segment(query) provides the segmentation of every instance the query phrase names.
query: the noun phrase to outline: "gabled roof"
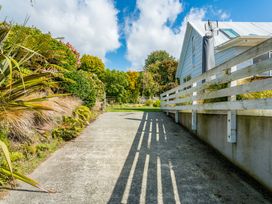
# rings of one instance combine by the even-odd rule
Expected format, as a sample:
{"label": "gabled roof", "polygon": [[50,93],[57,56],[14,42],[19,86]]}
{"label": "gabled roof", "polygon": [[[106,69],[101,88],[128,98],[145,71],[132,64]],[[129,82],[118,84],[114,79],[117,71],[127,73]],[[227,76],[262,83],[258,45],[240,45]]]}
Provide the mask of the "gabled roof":
{"label": "gabled roof", "polygon": [[[242,37],[268,37],[272,37],[272,22],[218,22],[218,25],[219,29],[225,29],[223,28],[232,29]],[[201,36],[204,36],[206,32],[204,27],[207,22],[203,21],[193,21],[195,22],[190,22],[190,23]],[[225,43],[231,39],[229,38],[221,32],[219,32],[219,36],[215,36],[215,47]]]}
{"label": "gabled roof", "polygon": [[[226,49],[237,46],[253,46],[260,43],[268,38],[272,37],[272,22],[218,22],[219,29],[232,29],[240,36],[235,38],[230,38],[226,35],[223,32],[219,31],[217,37],[216,35],[214,41],[215,43],[215,48],[219,51]],[[176,77],[180,75],[182,63],[184,60],[189,40],[185,40],[191,35],[192,28],[198,32],[200,36],[205,36],[206,30],[205,32],[205,27],[206,21],[192,21],[187,23],[187,26],[183,42],[179,63],[177,72],[176,73]]]}

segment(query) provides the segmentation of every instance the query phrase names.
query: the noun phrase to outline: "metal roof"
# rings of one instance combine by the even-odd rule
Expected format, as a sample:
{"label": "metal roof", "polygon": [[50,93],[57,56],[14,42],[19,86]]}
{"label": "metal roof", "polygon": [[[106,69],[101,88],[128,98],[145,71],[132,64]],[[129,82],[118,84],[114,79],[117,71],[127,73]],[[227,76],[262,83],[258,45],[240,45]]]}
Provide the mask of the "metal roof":
{"label": "metal roof", "polygon": [[[246,36],[250,36],[255,37],[253,36],[260,37],[260,36],[267,37],[272,37],[272,22],[218,22],[218,25],[219,29],[229,28],[232,29],[241,36],[245,37]],[[193,21],[189,22],[194,29],[202,36],[204,36],[206,32],[204,27],[205,23],[208,23],[205,21]],[[232,40],[226,36],[226,35],[219,31],[219,35],[215,36],[215,46],[218,46],[230,40]]]}

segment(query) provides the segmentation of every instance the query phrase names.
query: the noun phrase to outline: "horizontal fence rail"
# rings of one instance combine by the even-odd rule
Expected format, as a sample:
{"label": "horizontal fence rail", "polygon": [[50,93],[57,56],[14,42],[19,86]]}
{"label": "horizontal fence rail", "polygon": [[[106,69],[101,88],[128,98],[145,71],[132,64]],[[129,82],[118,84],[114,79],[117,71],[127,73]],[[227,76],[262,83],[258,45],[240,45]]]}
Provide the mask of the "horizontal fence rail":
{"label": "horizontal fence rail", "polygon": [[162,110],[168,111],[191,110],[195,111],[200,110],[233,110],[256,109],[272,109],[272,77],[261,77],[260,74],[272,70],[272,58],[260,62],[256,64],[253,64],[239,70],[235,70],[234,67],[239,64],[272,50],[272,37],[264,42],[251,48],[227,61],[204,73],[172,89],[167,91],[160,95],[161,101],[161,106]]}

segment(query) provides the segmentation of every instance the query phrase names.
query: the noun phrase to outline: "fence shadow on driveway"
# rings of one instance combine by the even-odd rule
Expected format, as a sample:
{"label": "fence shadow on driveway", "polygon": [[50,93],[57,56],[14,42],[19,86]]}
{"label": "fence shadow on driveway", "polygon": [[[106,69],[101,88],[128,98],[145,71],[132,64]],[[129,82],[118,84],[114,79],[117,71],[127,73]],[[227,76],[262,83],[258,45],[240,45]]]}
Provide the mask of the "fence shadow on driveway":
{"label": "fence shadow on driveway", "polygon": [[[209,203],[259,203],[265,200],[261,194],[253,190],[238,176],[228,163],[224,161],[208,147],[200,142],[175,123],[162,113],[144,113],[128,155],[112,193],[108,202],[109,204],[130,203],[196,203],[200,202]],[[127,118],[125,119],[132,120],[134,118]]]}

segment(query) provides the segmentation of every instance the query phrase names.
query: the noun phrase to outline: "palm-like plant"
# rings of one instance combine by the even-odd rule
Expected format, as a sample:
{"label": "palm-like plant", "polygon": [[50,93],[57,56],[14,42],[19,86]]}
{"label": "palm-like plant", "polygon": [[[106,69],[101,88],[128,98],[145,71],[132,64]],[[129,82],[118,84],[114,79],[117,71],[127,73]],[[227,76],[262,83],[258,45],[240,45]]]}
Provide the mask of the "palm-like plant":
{"label": "palm-like plant", "polygon": [[[4,47],[4,43],[8,36],[10,31],[10,26],[6,24],[1,24],[0,27],[0,122],[6,114],[14,111],[37,110],[51,110],[51,108],[46,106],[42,102],[47,98],[53,96],[48,96],[44,97],[28,99],[24,98],[24,96],[27,96],[32,93],[42,89],[47,86],[54,82],[49,81],[50,77],[50,73],[35,73],[24,77],[21,71],[21,65],[38,53],[16,44],[9,47],[8,49]],[[0,141],[0,147],[8,164],[8,168],[0,167],[0,173],[7,175],[20,180],[36,187],[41,188],[37,182],[21,174],[13,172],[9,152],[7,147],[4,142]],[[14,59],[14,57],[19,49],[24,49],[25,54],[19,61]],[[19,73],[20,78],[15,79],[13,77],[15,72]]]}

